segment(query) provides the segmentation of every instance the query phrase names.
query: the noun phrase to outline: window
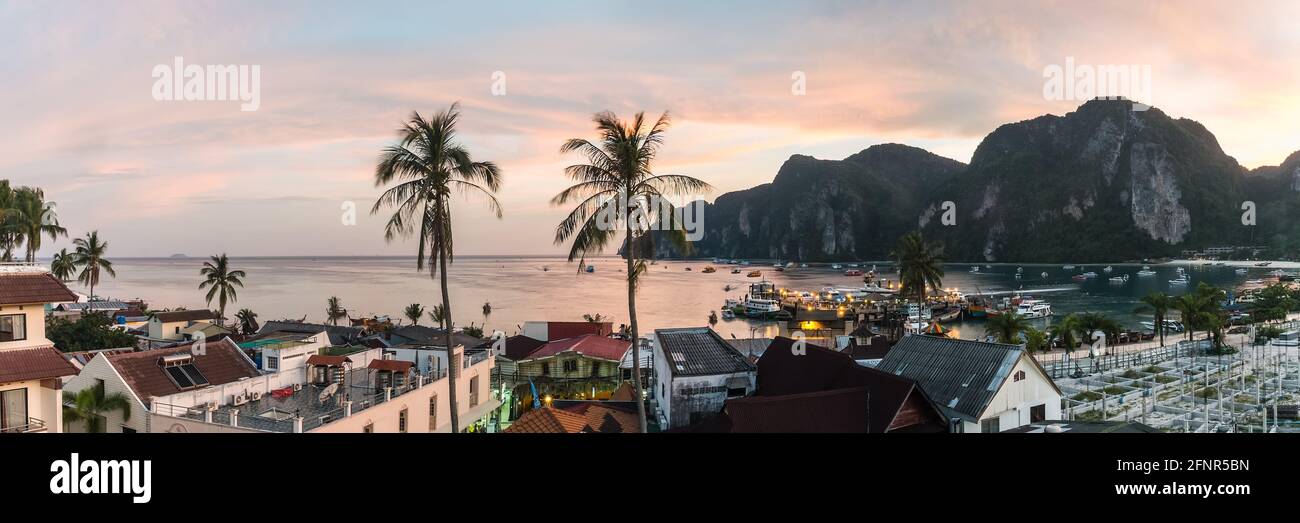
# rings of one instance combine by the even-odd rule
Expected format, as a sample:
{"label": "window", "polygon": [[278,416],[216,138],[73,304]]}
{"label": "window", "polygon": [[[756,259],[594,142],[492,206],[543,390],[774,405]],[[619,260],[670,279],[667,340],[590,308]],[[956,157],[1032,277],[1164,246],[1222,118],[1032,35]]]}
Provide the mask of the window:
{"label": "window", "polygon": [[470,391],[469,395],[470,407],[472,408],[478,405],[479,401],[479,376],[473,376],[470,381]]}
{"label": "window", "polygon": [[573,373],[578,371],[578,360],[567,360],[563,362],[563,371],[566,373]]}
{"label": "window", "polygon": [[437,395],[435,394],[429,398],[429,432],[433,432],[436,430],[437,422]]}
{"label": "window", "polygon": [[404,407],[399,413],[399,425],[398,429],[400,433],[407,433],[408,410]]}
{"label": "window", "polygon": [[25,430],[28,423],[27,398],[27,388],[22,388],[0,391],[0,431],[4,432]]}
{"label": "window", "polygon": [[1024,380],[1026,376],[1025,372],[1022,369],[1021,371],[1017,371],[1014,375],[1014,379],[1013,380],[1014,382],[1018,382]]}
{"label": "window", "polygon": [[1045,404],[1041,404],[1036,406],[1031,407],[1030,412],[1030,421],[1031,423],[1044,421],[1046,417],[1045,412]]}
{"label": "window", "polygon": [[0,316],[0,342],[15,341],[21,341],[26,339],[26,314],[19,314],[17,315],[6,315]]}
{"label": "window", "polygon": [[133,428],[124,426],[122,428],[122,433],[137,433],[137,430]]}
{"label": "window", "polygon": [[542,363],[541,365],[542,371],[542,375],[548,376],[550,375],[550,371],[549,364],[547,363]]}
{"label": "window", "polygon": [[601,362],[592,362],[591,367],[591,376],[599,376],[601,367]]}
{"label": "window", "polygon": [[178,326],[176,327],[175,328],[175,334],[180,334],[180,332],[181,328]]}
{"label": "window", "polygon": [[743,397],[746,393],[746,388],[741,387],[739,388],[727,388],[727,397],[730,398]]}
{"label": "window", "polygon": [[996,433],[1000,432],[1000,420],[997,418],[993,418],[991,419],[983,420],[981,423],[981,433]]}
{"label": "window", "polygon": [[267,370],[278,370],[279,366],[279,358],[274,356],[267,356],[266,359],[265,366]]}

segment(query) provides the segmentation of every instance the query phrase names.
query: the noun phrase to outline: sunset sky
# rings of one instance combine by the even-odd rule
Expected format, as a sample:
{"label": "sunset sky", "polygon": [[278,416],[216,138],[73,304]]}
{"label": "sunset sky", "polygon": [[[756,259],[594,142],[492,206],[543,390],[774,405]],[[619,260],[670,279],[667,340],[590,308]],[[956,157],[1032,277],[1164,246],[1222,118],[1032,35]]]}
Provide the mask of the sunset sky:
{"label": "sunset sky", "polygon": [[[1043,99],[1043,67],[1062,63],[1150,65],[1153,104],[1172,116],[1196,119],[1216,134],[1225,151],[1247,167],[1277,164],[1300,146],[1300,2],[979,2],[928,3],[920,2],[487,2],[437,3],[217,2],[182,6],[172,2],[40,2],[0,2],[0,93],[0,178],[44,188],[73,238],[97,228],[115,256],[209,255],[256,256],[414,254],[413,242],[384,242],[381,217],[367,214],[379,191],[372,183],[376,157],[411,110],[429,113],[462,102],[462,141],[478,159],[495,161],[503,170],[504,219],[497,221],[479,200],[460,201],[455,209],[456,248],[459,254],[542,254],[562,252],[550,241],[563,212],[548,203],[567,183],[561,168],[577,159],[557,153],[564,138],[593,136],[590,116],[596,111],[670,113],[675,117],[657,171],[695,175],[725,192],[769,182],[783,161],[795,153],[837,160],[879,142],[905,142],[967,163],[981,138],[1002,123],[1071,111],[1079,101]],[[244,113],[234,101],[154,101],[152,69],[179,56],[188,64],[260,65],[260,109]],[[362,209],[356,226],[343,226],[340,207],[349,200]],[[806,73],[806,96],[790,93],[794,71]],[[505,72],[506,95],[492,95],[493,71]],[[43,256],[71,244],[69,239],[46,241]]]}

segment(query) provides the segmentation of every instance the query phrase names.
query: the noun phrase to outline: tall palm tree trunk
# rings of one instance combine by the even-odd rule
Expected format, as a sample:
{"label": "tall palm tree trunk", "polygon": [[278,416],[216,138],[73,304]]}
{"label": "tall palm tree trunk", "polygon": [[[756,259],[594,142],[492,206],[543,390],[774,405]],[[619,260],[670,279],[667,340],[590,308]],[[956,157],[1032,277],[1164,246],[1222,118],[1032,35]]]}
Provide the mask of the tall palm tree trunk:
{"label": "tall palm tree trunk", "polygon": [[[444,324],[445,342],[447,349],[450,414],[452,434],[459,433],[459,424],[456,379],[459,368],[459,362],[455,361],[451,330],[452,322],[451,310],[449,302],[449,297],[446,253],[442,252],[439,257],[441,290],[444,313]],[[434,248],[441,249],[443,244],[439,240],[439,246]]]}
{"label": "tall palm tree trunk", "polygon": [[627,222],[627,230],[628,246],[626,260],[627,266],[629,322],[632,349],[633,371],[632,375],[633,379],[639,428],[640,433],[647,433],[647,420],[643,398],[639,352],[639,336],[635,298],[635,270],[636,248],[631,222]]}

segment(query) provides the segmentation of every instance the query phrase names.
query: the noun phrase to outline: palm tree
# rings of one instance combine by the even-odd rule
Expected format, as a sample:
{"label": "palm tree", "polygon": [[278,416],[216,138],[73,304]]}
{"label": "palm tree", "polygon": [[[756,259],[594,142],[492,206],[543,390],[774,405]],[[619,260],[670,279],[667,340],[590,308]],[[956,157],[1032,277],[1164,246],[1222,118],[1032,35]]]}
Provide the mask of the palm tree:
{"label": "palm tree", "polygon": [[257,320],[257,314],[248,308],[242,308],[235,315],[240,324],[241,332],[245,335],[250,335],[255,333],[260,329]]}
{"label": "palm tree", "polygon": [[1159,337],[1159,344],[1163,347],[1166,330],[1164,323],[1166,315],[1172,304],[1172,299],[1170,296],[1160,292],[1153,292],[1139,299],[1144,305],[1137,308],[1134,312],[1141,313],[1151,312],[1154,316],[1154,331]]}
{"label": "palm tree", "polygon": [[199,273],[206,279],[199,284],[199,289],[210,288],[205,297],[209,307],[214,298],[218,298],[219,310],[218,325],[223,324],[225,318],[224,313],[228,302],[238,301],[235,287],[243,287],[242,279],[246,277],[246,273],[241,270],[230,270],[228,256],[224,253],[218,256],[211,256],[210,261],[205,262]]}
{"label": "palm tree", "polygon": [[941,288],[944,271],[942,267],[944,260],[939,246],[924,241],[919,232],[914,231],[902,237],[896,249],[891,254],[898,266],[901,286],[900,295],[905,296],[914,295],[918,303],[924,305],[926,298],[926,287]]}
{"label": "palm tree", "polygon": [[1074,325],[1074,329],[1081,339],[1089,343],[1091,347],[1096,332],[1102,332],[1106,339],[1110,339],[1122,331],[1122,327],[1115,321],[1099,313],[1086,312],[1072,315],[1077,319]]}
{"label": "palm tree", "polygon": [[1077,341],[1075,337],[1075,333],[1078,329],[1079,317],[1075,314],[1070,314],[1054,325],[1047,330],[1049,346],[1057,341],[1061,342],[1067,354],[1073,352],[1077,347]]}
{"label": "palm tree", "polygon": [[1019,335],[1028,329],[1032,328],[1028,320],[1022,316],[1014,313],[1009,312],[989,317],[986,322],[985,329],[986,335],[993,335],[999,343],[1012,344],[1019,344]]}
{"label": "palm tree", "polygon": [[[646,225],[659,223],[661,231],[656,231],[684,249],[689,249],[675,208],[665,200],[665,194],[681,195],[708,191],[713,188],[704,181],[685,175],[654,175],[651,167],[670,124],[670,116],[665,112],[649,127],[643,113],[637,113],[631,122],[623,122],[612,112],[601,112],[593,117],[599,139],[597,143],[581,138],[568,139],[560,148],[562,154],[579,153],[587,162],[566,167],[564,173],[576,183],[550,200],[554,207],[576,202],[576,206],[556,228],[555,242],[558,246],[572,239],[568,261],[579,260],[579,271],[585,265],[585,256],[603,251],[621,232],[623,236],[633,368],[632,376],[636,397],[642,399],[642,390],[635,295],[639,279],[646,269],[645,259],[652,256],[656,234],[651,234]],[[640,432],[646,432],[645,402],[637,401]]]}
{"label": "palm tree", "polygon": [[110,261],[104,258],[108,247],[107,243],[100,240],[96,231],[90,231],[85,238],[74,239],[75,253],[75,265],[83,267],[78,277],[78,281],[90,287],[90,297],[94,297],[94,287],[99,283],[101,270],[112,277],[117,276]]}
{"label": "palm tree", "polygon": [[1034,351],[1047,352],[1050,348],[1048,334],[1046,330],[1035,328],[1031,326],[1027,326],[1023,332],[1025,340],[1026,350],[1032,354]]}
{"label": "palm tree", "polygon": [[435,305],[428,311],[428,315],[431,321],[432,321],[441,328],[445,328],[446,319],[445,308],[443,305]]}
{"label": "palm tree", "polygon": [[51,240],[56,240],[59,235],[67,236],[67,230],[59,225],[53,203],[44,201],[44,195],[42,190],[38,188],[22,187],[17,190],[15,201],[17,213],[16,220],[16,227],[17,237],[23,240],[26,247],[25,262],[34,262],[37,253],[41,247],[43,235],[48,235]]}
{"label": "palm tree", "polygon": [[113,411],[121,411],[124,420],[129,420],[132,412],[130,400],[122,393],[105,394],[102,387],[92,386],[75,393],[71,392],[64,392],[64,398],[63,417],[65,422],[85,421],[88,433],[99,433],[104,431],[103,420],[103,414]]}
{"label": "palm tree", "polygon": [[[467,192],[485,196],[490,210],[500,219],[501,207],[494,194],[500,187],[501,175],[496,165],[490,162],[476,162],[456,138],[456,124],[459,118],[458,102],[444,112],[433,115],[426,120],[417,112],[413,112],[408,122],[399,131],[399,143],[384,148],[375,172],[376,187],[399,181],[396,185],[385,190],[372,208],[372,215],[387,205],[396,209],[386,224],[385,239],[391,241],[398,236],[416,235],[418,242],[417,271],[423,271],[427,262],[431,278],[440,278],[445,327],[445,344],[450,365],[455,365],[451,332],[452,319],[446,266],[454,256],[450,199],[453,191]],[[456,394],[456,373],[448,372],[449,398],[452,405],[458,405]],[[459,432],[458,409],[452,408],[450,413],[452,432]]]}
{"label": "palm tree", "polygon": [[338,320],[347,317],[347,310],[342,306],[341,301],[337,296],[331,296],[327,301],[327,317],[329,322],[336,326],[338,325]]}
{"label": "palm tree", "polygon": [[0,180],[0,250],[3,254],[0,258],[6,262],[13,261],[13,251],[21,239],[19,226],[21,214],[17,206],[17,193],[12,189],[8,180]]}
{"label": "palm tree", "polygon": [[70,253],[64,248],[54,255],[51,265],[51,273],[60,280],[66,282],[71,280],[74,276],[76,272],[76,259],[74,254]]}
{"label": "palm tree", "polygon": [[418,325],[419,320],[423,317],[425,311],[425,307],[418,303],[413,303],[405,307],[404,312],[405,317],[409,319],[412,323],[412,325]]}
{"label": "palm tree", "polygon": [[593,315],[588,313],[583,315],[583,317],[587,322],[592,323],[600,323],[606,318],[601,314],[597,313]]}

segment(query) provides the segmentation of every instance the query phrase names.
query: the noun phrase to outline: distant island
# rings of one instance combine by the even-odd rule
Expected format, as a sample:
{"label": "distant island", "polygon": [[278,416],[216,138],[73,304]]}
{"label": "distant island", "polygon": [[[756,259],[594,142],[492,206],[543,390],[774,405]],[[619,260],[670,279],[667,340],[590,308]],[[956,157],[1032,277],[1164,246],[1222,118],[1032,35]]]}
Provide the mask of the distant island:
{"label": "distant island", "polygon": [[185,254],[174,254],[169,257],[171,258],[181,258],[181,259],[190,257]]}

